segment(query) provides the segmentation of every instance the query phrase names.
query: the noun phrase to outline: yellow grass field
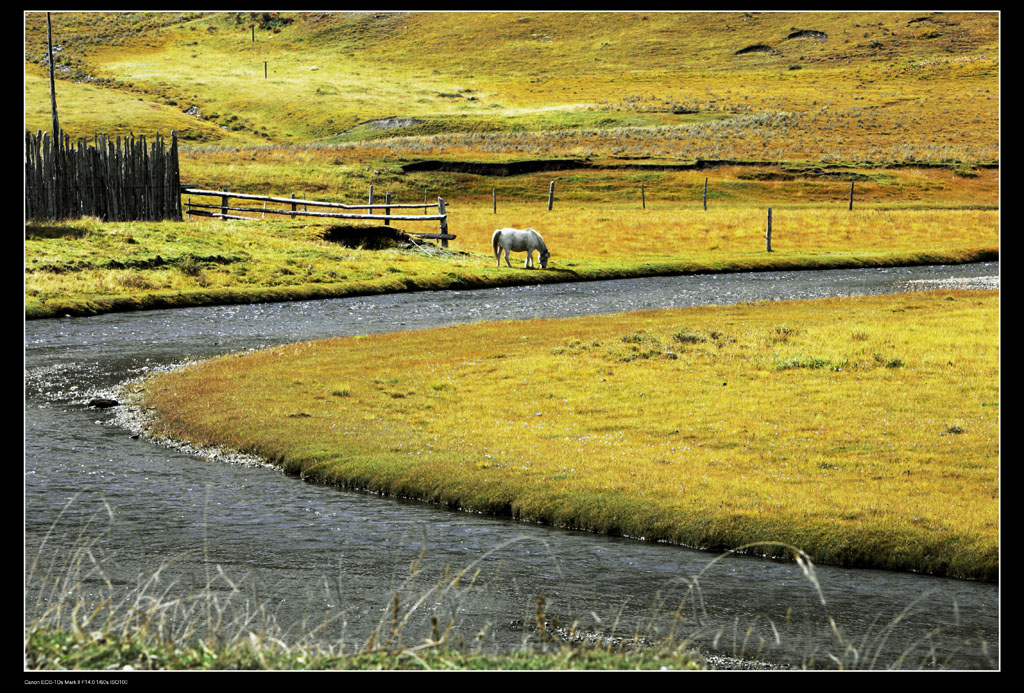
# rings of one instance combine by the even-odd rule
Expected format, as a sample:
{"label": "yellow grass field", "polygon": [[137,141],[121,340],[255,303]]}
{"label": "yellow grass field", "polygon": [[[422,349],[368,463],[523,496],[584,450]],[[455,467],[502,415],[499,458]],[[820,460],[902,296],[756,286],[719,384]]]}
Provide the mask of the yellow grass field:
{"label": "yellow grass field", "polygon": [[257,453],[305,478],[525,520],[724,550],[755,541],[781,541],[807,551],[815,562],[919,571],[958,577],[995,579],[998,567],[999,423],[998,292],[942,291],[886,296],[695,308],[570,319],[491,323],[304,343],[223,357],[148,380],[142,401],[160,417],[154,432]]}
{"label": "yellow grass field", "polygon": [[[706,261],[737,257],[752,258],[765,256],[766,208],[730,207],[706,210],[675,205],[666,208],[641,210],[627,205],[562,204],[549,211],[520,203],[503,206],[496,215],[485,204],[453,209],[451,227],[461,234],[453,247],[490,255],[490,237],[496,227],[533,227],[542,233],[552,253],[552,265],[564,266],[578,260],[617,260],[623,262],[663,259]],[[843,255],[882,256],[890,253],[953,252],[983,248],[999,248],[999,216],[997,210],[850,210],[841,205],[836,208],[773,207],[772,251],[775,257]]]}
{"label": "yellow grass field", "polygon": [[[308,144],[391,138],[390,157],[437,155],[444,148],[456,155],[555,156],[567,155],[740,158],[780,161],[990,161],[998,158],[1000,14],[991,12],[520,12],[434,12],[132,13],[75,12],[54,14],[55,41],[60,44],[61,90],[74,99],[83,78],[102,91],[89,97],[109,106],[69,110],[63,126],[76,137],[151,124],[181,128],[183,139],[200,144]],[[45,74],[46,24],[42,11],[25,15],[25,72],[38,78]],[[26,84],[26,127],[48,128],[46,85],[39,79]],[[371,120],[396,116],[412,120],[409,125],[382,132],[366,126]],[[153,105],[151,118],[130,117],[138,101]],[[180,115],[193,105],[199,113],[182,124]]]}

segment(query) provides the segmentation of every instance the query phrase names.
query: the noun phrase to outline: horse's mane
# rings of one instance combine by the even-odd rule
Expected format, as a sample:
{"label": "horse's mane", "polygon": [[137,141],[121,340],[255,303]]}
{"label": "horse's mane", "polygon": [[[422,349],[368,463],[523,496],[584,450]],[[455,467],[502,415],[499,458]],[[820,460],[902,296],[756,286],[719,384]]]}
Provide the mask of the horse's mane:
{"label": "horse's mane", "polygon": [[538,248],[544,251],[547,251],[546,243],[540,233],[535,230],[536,229],[530,229],[536,235],[539,242]]}

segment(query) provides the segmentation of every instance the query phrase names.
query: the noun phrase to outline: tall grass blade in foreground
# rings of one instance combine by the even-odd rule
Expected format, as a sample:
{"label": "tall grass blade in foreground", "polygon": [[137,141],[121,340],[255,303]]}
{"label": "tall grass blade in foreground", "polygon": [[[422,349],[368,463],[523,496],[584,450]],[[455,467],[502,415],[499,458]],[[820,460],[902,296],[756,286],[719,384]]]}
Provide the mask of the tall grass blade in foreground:
{"label": "tall grass blade in foreground", "polygon": [[[63,509],[40,544],[26,575],[26,668],[38,669],[154,668],[158,669],[301,668],[346,668],[357,666],[424,669],[447,665],[490,669],[497,660],[503,668],[575,668],[582,665],[621,668],[650,665],[693,667],[704,661],[721,665],[723,659],[697,654],[698,643],[714,651],[726,651],[738,660],[771,656],[764,646],[780,646],[789,633],[787,625],[768,619],[772,643],[756,635],[757,621],[745,627],[736,617],[731,627],[715,626],[704,592],[709,572],[728,557],[757,546],[775,546],[789,551],[828,619],[836,641],[822,657],[810,650],[799,666],[868,669],[886,665],[885,640],[917,603],[909,604],[897,618],[880,628],[871,641],[852,642],[827,612],[827,603],[810,557],[798,548],[776,542],[755,542],[715,556],[695,576],[676,579],[685,586],[677,608],[668,609],[656,599],[645,625],[622,629],[625,616],[643,610],[626,600],[605,619],[596,613],[564,620],[548,612],[551,604],[544,595],[536,595],[532,615],[520,622],[521,642],[511,653],[485,652],[489,631],[508,626],[493,618],[483,624],[458,622],[473,600],[492,598],[484,570],[487,560],[530,538],[515,537],[500,543],[459,570],[446,569],[444,577],[423,588],[426,544],[411,562],[408,574],[395,586],[381,585],[379,621],[364,635],[349,633],[346,611],[326,612],[318,622],[304,622],[301,629],[282,627],[253,580],[251,588],[228,575],[222,566],[206,563],[200,590],[186,590],[163,574],[176,562],[209,555],[205,546],[166,560],[149,576],[140,576],[134,585],[119,587],[107,575],[99,549],[110,530],[94,531],[104,519],[112,524],[115,511],[104,501],[102,510],[70,533],[75,543],[72,553],[43,556],[64,514]],[[918,662],[910,661],[920,643],[927,643],[941,628],[927,631],[889,666],[944,667],[933,648]],[[324,577],[324,589],[335,592],[339,604],[344,598],[340,578]],[[547,548],[561,579],[559,559]]]}

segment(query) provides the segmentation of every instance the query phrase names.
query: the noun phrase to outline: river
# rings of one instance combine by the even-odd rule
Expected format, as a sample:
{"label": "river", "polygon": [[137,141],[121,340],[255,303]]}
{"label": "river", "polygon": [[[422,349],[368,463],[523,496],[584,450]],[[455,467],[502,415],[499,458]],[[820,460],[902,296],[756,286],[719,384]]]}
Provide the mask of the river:
{"label": "river", "polygon": [[[892,572],[815,566],[810,579],[796,563],[705,553],[663,544],[556,529],[311,484],[264,466],[237,464],[155,444],[126,430],[115,411],[87,405],[96,396],[116,396],[119,384],[187,359],[324,337],[423,328],[484,320],[580,315],[654,308],[891,292],[948,287],[998,288],[998,262],[956,266],[704,275],[462,291],[446,291],[256,305],[207,307],[27,321],[25,325],[25,546],[27,619],[69,596],[52,592],[63,575],[71,597],[88,601],[141,599],[162,606],[173,623],[219,618],[226,633],[262,632],[357,649],[379,623],[389,632],[394,594],[401,614],[410,614],[400,633],[406,645],[421,642],[436,620],[471,647],[503,652],[534,641],[538,596],[549,619],[584,633],[687,637],[704,652],[754,659],[772,666],[990,669],[999,667],[999,585]],[[444,587],[460,569],[467,573],[454,587]]]}

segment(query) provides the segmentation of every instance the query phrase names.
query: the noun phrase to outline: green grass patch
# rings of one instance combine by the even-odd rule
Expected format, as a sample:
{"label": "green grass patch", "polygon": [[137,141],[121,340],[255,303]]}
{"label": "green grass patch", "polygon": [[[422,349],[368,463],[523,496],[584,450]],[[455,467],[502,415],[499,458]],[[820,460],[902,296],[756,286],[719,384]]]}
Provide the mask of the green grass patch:
{"label": "green grass patch", "polygon": [[658,648],[628,652],[597,648],[556,648],[552,651],[526,649],[505,654],[488,654],[443,647],[425,649],[399,648],[351,654],[326,654],[311,648],[280,649],[269,643],[242,641],[235,643],[208,643],[202,640],[181,644],[164,644],[139,636],[125,637],[115,633],[98,633],[77,638],[69,631],[48,629],[32,632],[27,639],[27,667],[31,670],[167,670],[186,671],[241,670],[312,671],[317,670],[380,671],[602,670],[702,670],[708,667],[699,655]]}
{"label": "green grass patch", "polygon": [[[24,252],[26,318],[185,306],[311,299],[406,291],[499,286],[727,271],[847,268],[998,260],[998,211],[979,210],[865,210],[859,213],[811,208],[776,211],[772,254],[764,251],[761,211],[739,207],[697,212],[673,208],[643,213],[618,205],[563,205],[537,222],[536,210],[518,202],[496,216],[487,205],[465,203],[450,214],[448,227],[457,237],[446,252],[427,241],[403,248],[393,245],[394,228],[366,222],[363,236],[377,234],[382,242],[347,243],[345,234],[332,233],[332,224],[274,220],[104,223],[96,219],[26,224]],[[495,227],[532,225],[542,232],[553,255],[547,270],[495,267],[489,240]],[[410,222],[398,227],[410,232],[435,229]],[[959,228],[957,235],[944,233],[950,225]],[[667,234],[674,239],[669,247],[663,242]]]}

